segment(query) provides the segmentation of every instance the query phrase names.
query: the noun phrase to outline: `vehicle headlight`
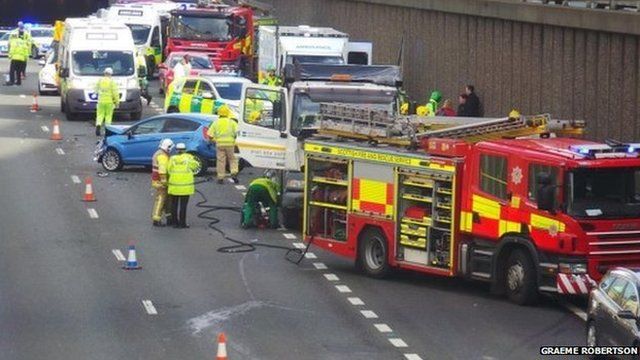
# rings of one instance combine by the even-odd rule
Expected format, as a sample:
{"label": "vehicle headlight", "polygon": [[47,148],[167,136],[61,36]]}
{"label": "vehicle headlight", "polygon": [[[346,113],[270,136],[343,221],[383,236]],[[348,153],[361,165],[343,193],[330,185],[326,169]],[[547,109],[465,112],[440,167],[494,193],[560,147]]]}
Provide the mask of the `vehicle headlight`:
{"label": "vehicle headlight", "polygon": [[128,79],[126,83],[126,88],[129,89],[138,89],[139,87],[139,83],[138,79],[132,78],[134,79]]}
{"label": "vehicle headlight", "polygon": [[291,179],[287,181],[286,188],[288,190],[299,190],[299,191],[304,189],[304,181],[302,180]]}
{"label": "vehicle headlight", "polygon": [[559,273],[570,274],[586,274],[587,272],[587,264],[583,263],[559,263],[558,265],[558,269]]}

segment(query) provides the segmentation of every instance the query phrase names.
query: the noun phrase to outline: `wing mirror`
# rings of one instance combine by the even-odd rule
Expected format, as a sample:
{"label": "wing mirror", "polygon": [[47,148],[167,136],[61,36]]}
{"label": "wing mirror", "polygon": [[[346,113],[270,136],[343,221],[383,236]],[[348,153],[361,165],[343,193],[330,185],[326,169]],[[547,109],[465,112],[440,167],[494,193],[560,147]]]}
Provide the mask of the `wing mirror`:
{"label": "wing mirror", "polygon": [[636,320],[637,318],[637,317],[632,311],[628,310],[620,310],[617,314],[618,317],[622,319]]}
{"label": "wing mirror", "polygon": [[60,78],[68,78],[69,76],[69,68],[61,68],[59,74]]}
{"label": "wing mirror", "polygon": [[127,130],[126,134],[128,139],[130,140],[131,139],[134,137],[133,130]]}
{"label": "wing mirror", "polygon": [[214,99],[214,95],[210,92],[206,91],[202,93],[202,97],[205,99]]}

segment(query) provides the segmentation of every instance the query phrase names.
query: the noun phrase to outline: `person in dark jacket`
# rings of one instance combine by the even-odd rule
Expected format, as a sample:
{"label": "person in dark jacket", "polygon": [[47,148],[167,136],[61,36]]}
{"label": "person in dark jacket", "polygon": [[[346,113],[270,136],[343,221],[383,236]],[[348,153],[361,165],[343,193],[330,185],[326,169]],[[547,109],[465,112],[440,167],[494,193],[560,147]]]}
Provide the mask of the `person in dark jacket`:
{"label": "person in dark jacket", "polygon": [[466,107],[467,113],[472,117],[483,117],[482,110],[482,105],[479,98],[475,93],[475,87],[472,85],[466,85],[465,92],[467,96]]}
{"label": "person in dark jacket", "polygon": [[456,116],[461,117],[470,117],[473,115],[470,115],[468,108],[468,95],[465,93],[461,94],[460,94],[458,99],[459,103]]}

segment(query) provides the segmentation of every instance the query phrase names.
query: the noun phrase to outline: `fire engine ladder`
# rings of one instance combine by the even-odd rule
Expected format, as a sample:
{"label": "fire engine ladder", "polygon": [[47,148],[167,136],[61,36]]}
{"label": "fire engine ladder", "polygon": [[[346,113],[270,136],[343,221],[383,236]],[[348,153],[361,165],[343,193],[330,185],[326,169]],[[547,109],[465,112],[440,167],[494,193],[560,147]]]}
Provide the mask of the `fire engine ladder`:
{"label": "fire engine ladder", "polygon": [[582,135],[584,128],[584,123],[575,121],[551,120],[548,114],[541,115],[498,118],[425,117],[416,115],[406,116],[395,116],[384,110],[374,109],[356,105],[338,104],[320,104],[320,134],[365,140],[372,142],[406,146],[417,143],[420,139],[432,137],[459,138],[470,142],[506,138],[516,138],[538,136],[554,131],[561,135]]}

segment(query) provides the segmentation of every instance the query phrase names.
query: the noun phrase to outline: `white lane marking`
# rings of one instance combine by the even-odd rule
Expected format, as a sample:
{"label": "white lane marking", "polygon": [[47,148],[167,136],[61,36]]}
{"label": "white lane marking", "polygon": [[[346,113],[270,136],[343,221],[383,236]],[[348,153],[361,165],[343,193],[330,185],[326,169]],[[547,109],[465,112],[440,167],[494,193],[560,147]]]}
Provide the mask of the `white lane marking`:
{"label": "white lane marking", "polygon": [[339,281],[339,279],[337,275],[330,273],[328,274],[324,274],[324,277],[329,281]]}
{"label": "white lane marking", "polygon": [[336,289],[341,293],[350,293],[352,292],[350,288],[348,286],[344,285],[335,285]]}
{"label": "white lane marking", "polygon": [[18,96],[21,98],[26,98],[26,95],[22,94]]}
{"label": "white lane marking", "polygon": [[379,324],[374,324],[374,328],[375,326],[377,330],[382,333],[391,333],[392,331],[392,330],[387,324],[381,323]]}
{"label": "white lane marking", "polygon": [[326,270],[327,268],[327,267],[324,263],[320,262],[316,262],[318,263],[313,263],[313,265],[316,269],[321,270]]}
{"label": "white lane marking", "polygon": [[246,187],[243,185],[237,185],[234,187],[238,190],[246,190]]}
{"label": "white lane marking", "polygon": [[294,244],[293,242],[293,246],[298,249],[303,249],[307,246],[303,243],[299,242],[295,242]]}
{"label": "white lane marking", "polygon": [[65,155],[65,153],[63,149],[61,148],[56,148],[55,150],[57,154],[61,155]]}
{"label": "white lane marking", "polygon": [[352,305],[357,306],[362,306],[366,304],[358,297],[348,297],[347,299]]}
{"label": "white lane marking", "polygon": [[588,320],[587,319],[587,315],[586,312],[574,305],[575,304],[567,303],[563,302],[562,304],[565,308],[584,321]]}
{"label": "white lane marking", "polygon": [[292,233],[283,233],[283,236],[287,239],[296,239],[296,235]]}
{"label": "white lane marking", "polygon": [[305,258],[310,259],[316,259],[317,257],[314,253],[308,252],[305,254]]}
{"label": "white lane marking", "polygon": [[241,192],[241,194],[244,198],[245,197],[247,193],[245,192]]}
{"label": "white lane marking", "polygon": [[360,312],[365,318],[370,319],[378,318],[378,315],[374,312],[370,310],[361,310]]}
{"label": "white lane marking", "polygon": [[231,183],[234,183],[234,181],[230,176],[227,180]]}
{"label": "white lane marking", "polygon": [[41,126],[42,131],[45,132],[49,132],[49,128],[48,127],[43,125],[44,126]]}
{"label": "white lane marking", "polygon": [[112,252],[118,261],[125,261],[126,259],[121,251],[122,250],[117,249],[113,249]]}
{"label": "white lane marking", "polygon": [[89,214],[90,218],[95,219],[99,218],[99,216],[97,212],[94,208],[88,208],[87,210]]}
{"label": "white lane marking", "polygon": [[402,339],[400,338],[391,338],[390,337],[389,342],[396,347],[401,348],[408,347],[407,343]]}
{"label": "white lane marking", "polygon": [[80,184],[81,182],[80,178],[76,175],[71,175],[71,179],[74,184]]}
{"label": "white lane marking", "polygon": [[158,314],[156,309],[152,302],[149,300],[143,300],[142,303],[146,311],[149,315],[156,315]]}
{"label": "white lane marking", "polygon": [[409,354],[404,354],[405,358],[405,359],[410,360],[422,360],[422,359],[418,354],[412,353],[407,353]]}

